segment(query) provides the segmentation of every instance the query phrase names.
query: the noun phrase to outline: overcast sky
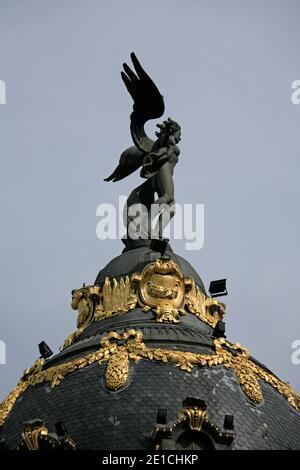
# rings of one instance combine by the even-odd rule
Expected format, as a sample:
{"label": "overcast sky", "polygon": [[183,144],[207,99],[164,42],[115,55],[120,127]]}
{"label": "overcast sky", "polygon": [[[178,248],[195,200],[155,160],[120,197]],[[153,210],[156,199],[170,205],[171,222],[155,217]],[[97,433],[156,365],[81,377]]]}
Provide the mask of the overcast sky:
{"label": "overcast sky", "polygon": [[202,203],[205,207],[205,244],[201,251],[185,251],[185,241],[173,241],[173,249],[192,263],[208,286],[211,279],[228,278],[227,317],[227,338],[233,342],[238,341],[300,393],[300,365],[293,365],[291,343],[300,337],[300,315],[298,301],[300,286],[299,227],[299,137],[300,107],[291,102],[292,82],[300,78],[300,3],[296,0],[164,0],[109,0],[0,0],[0,79],[7,83],[7,105],[0,105],[0,131],[1,303],[0,338],[7,346],[7,365],[0,365],[1,399],[16,385],[24,369],[32,364],[38,356],[37,344],[44,339],[55,352],[76,326],[76,313],[70,307],[71,289],[93,283],[100,268],[122,251],[120,240],[99,241],[96,236],[96,207],[103,202],[117,204],[119,194],[126,195],[140,179],[137,173],[117,184],[107,184],[102,181],[114,168],[121,152],[130,145],[129,120],[131,101],[120,78],[121,65],[134,50],[165,96],[166,116],[171,116],[182,125],[181,156],[175,171],[176,201],[180,203]]}

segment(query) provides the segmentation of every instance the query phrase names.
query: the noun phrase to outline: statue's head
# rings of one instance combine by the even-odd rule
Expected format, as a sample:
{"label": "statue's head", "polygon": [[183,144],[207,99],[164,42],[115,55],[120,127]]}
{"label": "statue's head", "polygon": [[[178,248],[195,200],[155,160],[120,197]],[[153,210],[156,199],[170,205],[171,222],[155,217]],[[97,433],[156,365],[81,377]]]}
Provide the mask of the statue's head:
{"label": "statue's head", "polygon": [[158,138],[162,136],[167,132],[169,132],[170,136],[174,138],[176,144],[177,143],[181,140],[181,128],[179,124],[175,121],[170,118],[166,120],[161,124],[157,124],[157,127],[161,130],[155,133]]}

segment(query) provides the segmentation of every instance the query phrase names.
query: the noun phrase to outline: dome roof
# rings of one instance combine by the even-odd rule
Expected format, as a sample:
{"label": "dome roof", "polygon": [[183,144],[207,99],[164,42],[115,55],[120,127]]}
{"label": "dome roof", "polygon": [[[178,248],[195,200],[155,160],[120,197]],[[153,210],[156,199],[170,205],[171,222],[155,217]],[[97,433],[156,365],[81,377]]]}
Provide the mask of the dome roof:
{"label": "dome roof", "polygon": [[251,357],[241,345],[228,342],[220,325],[223,321],[224,305],[206,295],[201,279],[187,261],[173,253],[168,246],[166,253],[170,258],[162,258],[145,245],[124,252],[108,264],[99,274],[95,286],[86,286],[74,291],[72,304],[79,312],[76,332],[69,337],[64,349],[46,361],[39,360],[25,372],[18,385],[0,407],[0,443],[10,449],[25,448],[130,449],[300,449],[300,397],[263,365]]}
{"label": "dome roof", "polygon": [[[145,266],[149,263],[156,260],[161,254],[160,252],[152,250],[150,247],[150,241],[146,240],[134,243],[132,247],[126,248],[124,249],[122,254],[113,259],[99,272],[94,284],[102,285],[106,277],[117,279],[136,272],[142,271]],[[175,261],[181,269],[184,276],[193,278],[202,291],[205,293],[205,289],[204,284],[198,273],[188,261],[180,256],[174,253],[169,244],[168,245],[165,254]]]}

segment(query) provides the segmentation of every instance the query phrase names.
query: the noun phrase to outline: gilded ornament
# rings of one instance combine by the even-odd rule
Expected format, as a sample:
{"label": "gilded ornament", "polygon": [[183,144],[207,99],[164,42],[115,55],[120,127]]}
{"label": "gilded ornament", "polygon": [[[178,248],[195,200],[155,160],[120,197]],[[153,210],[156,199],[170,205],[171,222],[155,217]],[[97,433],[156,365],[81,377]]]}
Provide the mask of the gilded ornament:
{"label": "gilded ornament", "polygon": [[70,335],[69,336],[64,343],[63,348],[64,349],[72,344],[76,338],[80,336],[87,327],[94,319],[94,315],[96,307],[100,300],[100,288],[97,286],[85,286],[79,289],[74,289],[72,292],[72,299],[71,306],[74,310],[78,310],[77,326],[77,330]]}
{"label": "gilded ornament", "polygon": [[153,311],[157,322],[180,323],[180,316],[188,312],[196,315],[198,319],[215,328],[218,321],[223,319],[226,306],[215,299],[205,295],[199,288],[192,278],[184,278],[181,269],[171,258],[158,258],[155,262],[149,263],[142,272],[134,273],[131,277],[127,276],[118,280],[106,277],[103,286],[86,286],[72,291],[72,308],[78,310],[77,329],[64,341],[63,350],[71,345],[93,321],[98,321],[124,314],[138,306],[144,311]]}
{"label": "gilded ornament", "polygon": [[49,383],[52,388],[58,386],[65,377],[96,362],[101,363],[108,362],[105,375],[107,387],[112,390],[117,390],[127,382],[129,370],[129,360],[137,361],[142,360],[152,360],[163,363],[170,363],[187,372],[191,372],[195,366],[204,367],[211,367],[221,365],[234,370],[243,391],[254,403],[260,403],[263,397],[259,379],[269,384],[288,400],[287,401],[298,411],[300,411],[300,396],[293,391],[289,384],[283,382],[272,374],[266,371],[251,360],[248,351],[239,344],[232,344],[223,338],[214,339],[215,354],[197,354],[191,352],[148,347],[143,341],[143,335],[141,331],[130,329],[122,334],[111,332],[102,338],[98,350],[83,357],[76,358],[68,362],[44,369],[44,361],[39,358],[31,369],[26,369],[18,385],[0,405],[0,426],[4,423],[19,396],[30,386],[45,383]]}
{"label": "gilded ornament", "polygon": [[48,430],[46,426],[45,428],[44,423],[43,423],[38,420],[37,420],[33,422],[29,422],[24,424],[24,428],[22,434],[22,438],[28,450],[39,450],[40,448],[40,437],[41,435],[46,436],[48,435]]}
{"label": "gilded ornament", "polygon": [[[129,354],[125,346],[118,346],[118,341],[126,341],[127,345],[131,341],[137,344],[142,344],[143,334],[135,330],[131,329],[121,335],[115,332],[112,332],[105,336],[101,341],[101,346],[109,351],[111,355],[110,355],[105,373],[106,385],[110,390],[118,390],[127,383],[129,372]],[[131,354],[130,358],[134,360],[138,360],[138,358]]]}
{"label": "gilded ornament", "polygon": [[[212,436],[216,442],[225,444],[229,447],[235,437],[235,433],[232,431],[225,431],[225,432],[209,420],[207,409],[207,405],[205,401],[191,397],[183,401],[183,407],[178,414],[178,418],[166,425],[156,425],[152,433],[155,443],[155,450],[162,450],[162,440],[164,437],[168,440],[172,435],[172,439],[184,432],[187,428],[194,432],[201,432],[202,430]],[[188,400],[190,403],[186,404]]]}
{"label": "gilded ornament", "polygon": [[202,321],[209,324],[210,326],[214,328],[219,320],[222,320],[225,314],[226,305],[222,303],[211,297],[205,295],[198,287],[195,282],[192,278],[186,278],[185,281],[186,288],[185,303],[186,310],[194,314]]}
{"label": "gilded ornament", "polygon": [[63,348],[64,349],[71,345],[93,321],[97,321],[101,320],[125,313],[134,308],[137,302],[137,296],[134,294],[129,277],[125,276],[125,281],[122,277],[118,282],[116,279],[111,280],[107,277],[102,288],[96,285],[92,286],[86,286],[72,291],[72,300],[71,305],[74,310],[78,310],[77,326],[77,330],[71,334],[69,336],[64,343]]}
{"label": "gilded ornament", "polygon": [[109,358],[105,374],[106,382],[108,389],[113,390],[117,390],[121,388],[121,387],[125,385],[128,379],[129,369],[129,361],[128,352],[125,350],[119,350]]}
{"label": "gilded ornament", "polygon": [[156,321],[160,322],[179,323],[179,314],[183,315],[183,310],[185,290],[185,285],[182,272],[178,265],[172,260],[168,258],[158,258],[155,262],[149,263],[144,269],[142,273],[136,273],[132,275],[132,283],[137,286],[139,304],[144,308],[153,310],[156,315]]}
{"label": "gilded ornament", "polygon": [[31,421],[23,423],[22,439],[18,446],[17,445],[16,450],[22,451],[27,450],[72,450],[76,449],[76,444],[69,436],[65,434],[61,435],[54,433],[49,433],[49,431],[42,420],[36,419]]}
{"label": "gilded ornament", "polygon": [[128,275],[125,279],[121,278],[118,282],[115,278],[111,280],[106,276],[105,281],[101,290],[101,300],[95,311],[95,321],[101,320],[125,313],[136,307],[137,302],[137,298],[132,287],[132,283]]}
{"label": "gilded ornament", "polygon": [[196,406],[192,406],[194,407],[187,407],[182,410],[181,414],[186,417],[188,424],[189,428],[193,431],[201,431],[203,422],[208,420],[208,415],[206,410]]}

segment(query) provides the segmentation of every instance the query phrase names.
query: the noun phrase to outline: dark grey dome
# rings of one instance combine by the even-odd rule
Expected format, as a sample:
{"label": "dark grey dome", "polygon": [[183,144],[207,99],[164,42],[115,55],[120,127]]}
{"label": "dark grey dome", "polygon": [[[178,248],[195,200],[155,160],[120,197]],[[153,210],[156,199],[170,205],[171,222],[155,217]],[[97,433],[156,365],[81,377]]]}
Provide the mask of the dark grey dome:
{"label": "dark grey dome", "polygon": [[[140,243],[136,248],[124,249],[122,254],[113,259],[99,272],[95,282],[97,284],[102,285],[106,277],[118,279],[132,273],[142,271],[145,266],[149,263],[156,260],[161,254],[157,251],[153,251],[150,247],[150,242],[146,240]],[[185,277],[192,277],[205,294],[205,287],[203,282],[199,275],[190,263],[185,259],[174,253],[168,244],[165,254],[174,260],[180,267]]]}
{"label": "dark grey dome", "polygon": [[[300,449],[300,398],[264,366],[241,350],[239,345],[233,345],[218,333],[215,327],[189,311],[183,312],[179,323],[167,323],[159,322],[153,310],[144,311],[139,305],[116,316],[108,314],[104,319],[92,320],[71,345],[46,361],[41,374],[37,373],[34,381],[19,394],[9,413],[0,408],[0,442],[11,450],[25,443],[22,434],[24,423],[44,423],[49,433],[47,437],[41,435],[40,446],[69,447],[74,444],[79,449],[110,450],[121,449],[154,450],[159,443],[159,449]],[[157,259],[160,253],[151,251],[149,246],[141,246],[124,252],[108,264],[98,275],[96,283],[101,285],[105,278],[120,277],[143,269],[146,264]],[[200,288],[204,289],[201,279],[189,263],[177,255],[168,247],[165,253],[179,264],[185,276],[194,278]],[[188,424],[188,419],[179,418],[182,409],[188,410],[189,403],[202,414],[203,422],[199,428],[199,418],[192,423],[198,427],[196,431]],[[135,349],[133,338],[127,345],[126,335],[130,332],[141,337],[140,349]],[[109,380],[120,379],[124,374],[127,378],[117,390],[108,386]],[[67,430],[67,436],[59,436],[57,423],[62,423]],[[208,357],[209,363],[192,363],[191,355],[195,359]],[[229,353],[229,361],[237,361],[235,368],[225,361]],[[101,349],[107,353],[106,360],[101,355]],[[221,348],[218,355],[217,344],[224,344]],[[42,379],[48,370],[49,376],[47,380]],[[184,357],[185,362],[180,364],[180,357]],[[1,414],[6,416],[1,425]],[[257,391],[260,397],[255,399]]]}
{"label": "dark grey dome", "polygon": [[[62,421],[68,430],[68,434],[77,444],[79,449],[153,449],[152,432],[156,425],[158,410],[167,410],[167,421],[173,422],[176,418],[184,400],[190,396],[206,401],[209,420],[225,433],[224,422],[226,416],[233,416],[235,436],[231,444],[231,449],[300,449],[300,415],[288,402],[285,398],[267,383],[261,382],[263,401],[259,404],[254,403],[244,394],[234,371],[221,366],[195,369],[192,373],[184,372],[174,365],[144,360],[136,363],[132,361],[130,366],[128,383],[118,391],[110,392],[105,385],[106,364],[94,363],[65,377],[59,386],[52,388],[47,384],[36,385],[27,389],[17,401],[0,432],[0,440],[4,439],[7,446],[12,449],[19,444],[24,422],[38,418],[44,421],[50,433],[56,433],[55,423]],[[143,323],[142,311],[134,311],[129,316],[110,319],[99,323],[96,331],[92,329],[74,345],[47,361],[48,367],[66,363],[76,357],[83,357],[97,349],[100,339],[109,331],[121,332],[129,328],[136,327],[143,332],[145,344],[157,348],[162,348],[193,352],[200,354],[210,354],[213,349],[212,331],[200,322],[194,324],[189,320],[179,325],[158,324],[153,321],[148,313]],[[133,323],[139,313],[139,325]]]}

